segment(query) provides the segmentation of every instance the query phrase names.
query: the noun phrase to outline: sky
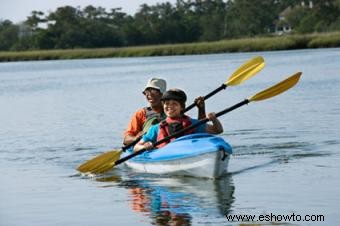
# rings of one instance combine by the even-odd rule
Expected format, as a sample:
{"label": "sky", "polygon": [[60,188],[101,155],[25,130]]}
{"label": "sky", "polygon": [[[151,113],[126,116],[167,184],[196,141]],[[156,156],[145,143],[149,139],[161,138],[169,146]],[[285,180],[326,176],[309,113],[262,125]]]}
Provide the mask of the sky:
{"label": "sky", "polygon": [[177,0],[91,0],[28,0],[0,0],[0,20],[8,19],[14,23],[18,23],[25,20],[29,16],[33,10],[40,11],[44,12],[46,16],[51,12],[56,10],[59,7],[67,5],[74,7],[80,6],[82,8],[86,7],[87,5],[91,5],[95,7],[99,7],[100,6],[104,8],[108,11],[112,8],[116,8],[121,7],[123,12],[132,15],[137,11],[140,5],[145,3],[149,5],[154,5],[157,3],[169,2],[173,5]]}

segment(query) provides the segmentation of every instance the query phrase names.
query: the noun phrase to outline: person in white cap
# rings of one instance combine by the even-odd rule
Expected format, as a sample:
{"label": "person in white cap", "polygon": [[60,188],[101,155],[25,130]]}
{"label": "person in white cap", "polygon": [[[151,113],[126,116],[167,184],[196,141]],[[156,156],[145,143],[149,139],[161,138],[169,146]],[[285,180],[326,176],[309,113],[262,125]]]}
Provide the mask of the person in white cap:
{"label": "person in white cap", "polygon": [[142,93],[145,95],[146,99],[150,105],[147,107],[142,108],[135,112],[130,121],[127,128],[124,133],[124,137],[123,144],[128,145],[145,133],[151,125],[159,122],[165,118],[161,101],[162,94],[166,91],[166,80],[159,78],[152,78],[148,80],[148,81]]}
{"label": "person in white cap", "polygon": [[[148,80],[148,81],[142,93],[145,95],[147,101],[149,102],[150,106],[142,108],[136,111],[133,115],[124,134],[123,145],[129,145],[145,133],[146,133],[151,126],[158,123],[167,117],[166,116],[163,111],[163,108],[161,100],[163,94],[166,90],[166,80],[159,78],[152,78]],[[203,97],[198,97],[195,101],[197,105],[198,109],[198,119],[205,118],[205,106]]]}

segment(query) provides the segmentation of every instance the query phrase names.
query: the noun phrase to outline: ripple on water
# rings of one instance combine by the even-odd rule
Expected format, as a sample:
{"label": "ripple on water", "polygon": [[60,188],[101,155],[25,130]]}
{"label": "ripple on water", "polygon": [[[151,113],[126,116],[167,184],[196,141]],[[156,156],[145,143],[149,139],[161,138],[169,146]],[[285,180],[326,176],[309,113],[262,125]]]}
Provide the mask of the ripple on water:
{"label": "ripple on water", "polygon": [[257,133],[263,129],[244,129],[242,130],[234,130],[229,132],[225,132],[224,131],[223,136],[229,137],[227,136],[234,136],[245,135],[254,134],[255,132]]}
{"label": "ripple on water", "polygon": [[280,150],[305,149],[303,150],[307,149],[313,145],[314,144],[312,144],[308,142],[282,142],[278,143],[272,143],[262,144],[264,143],[258,144],[234,146],[233,148],[234,152],[234,155],[255,155],[266,154],[277,153],[279,149]]}
{"label": "ripple on water", "polygon": [[327,140],[322,142],[320,142],[326,145],[336,145],[340,144],[340,140]]}
{"label": "ripple on water", "polygon": [[88,146],[90,147],[76,147],[71,150],[72,151],[76,152],[83,151],[88,151],[96,149],[96,147],[92,147]]}

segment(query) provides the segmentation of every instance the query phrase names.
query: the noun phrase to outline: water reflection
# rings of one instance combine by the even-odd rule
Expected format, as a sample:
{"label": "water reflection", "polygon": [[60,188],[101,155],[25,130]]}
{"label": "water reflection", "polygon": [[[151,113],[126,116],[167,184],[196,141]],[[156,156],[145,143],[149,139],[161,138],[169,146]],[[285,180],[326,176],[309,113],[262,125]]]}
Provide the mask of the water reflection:
{"label": "water reflection", "polygon": [[[110,175],[112,176],[95,179],[101,182],[106,182],[115,181],[111,186],[125,187],[128,191],[128,201],[132,211],[150,218],[153,225],[192,225],[194,219],[201,221],[200,222],[219,219],[225,221],[225,217],[230,211],[231,206],[234,201],[234,187],[231,175],[215,180],[211,180],[196,178],[152,178],[137,176],[133,177],[129,176],[130,179],[124,180],[116,175]],[[208,224],[213,222],[204,222]],[[105,187],[110,186],[105,184]]]}

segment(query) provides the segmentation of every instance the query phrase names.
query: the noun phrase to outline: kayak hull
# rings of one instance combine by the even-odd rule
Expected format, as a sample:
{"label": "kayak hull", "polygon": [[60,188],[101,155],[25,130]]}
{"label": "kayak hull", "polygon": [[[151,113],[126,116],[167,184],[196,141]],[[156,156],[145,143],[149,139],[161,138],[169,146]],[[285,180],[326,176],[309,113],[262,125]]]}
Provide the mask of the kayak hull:
{"label": "kayak hull", "polygon": [[229,144],[225,142],[222,138],[208,134],[202,133],[197,134],[192,134],[179,138],[162,148],[147,152],[133,158],[126,162],[126,165],[138,172],[145,173],[149,173],[162,175],[191,176],[195,177],[216,178],[220,177],[227,172],[228,164],[232,150]]}

